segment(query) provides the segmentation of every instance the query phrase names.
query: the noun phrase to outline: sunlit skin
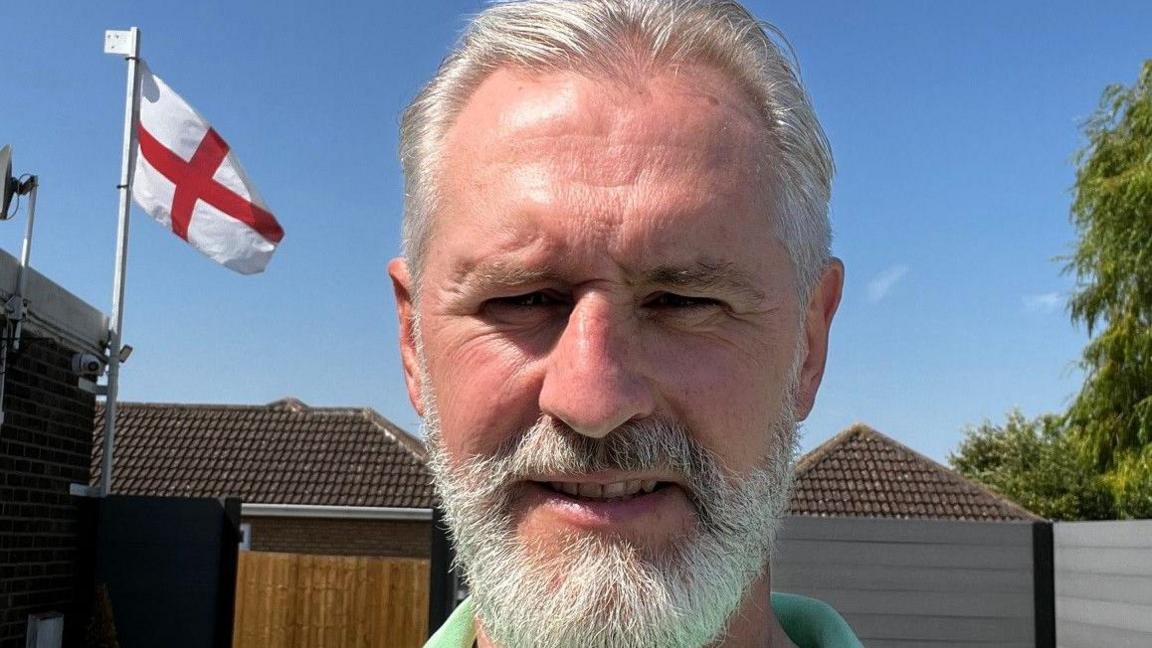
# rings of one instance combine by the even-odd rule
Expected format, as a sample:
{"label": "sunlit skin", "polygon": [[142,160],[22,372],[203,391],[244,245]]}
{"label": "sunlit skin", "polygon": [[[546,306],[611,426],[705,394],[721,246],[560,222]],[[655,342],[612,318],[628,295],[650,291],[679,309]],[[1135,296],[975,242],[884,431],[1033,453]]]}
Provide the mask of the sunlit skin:
{"label": "sunlit skin", "polygon": [[[418,308],[428,371],[437,400],[445,449],[453,459],[487,454],[545,414],[590,437],[602,438],[627,421],[656,416],[681,422],[736,475],[764,465],[774,449],[769,429],[782,410],[786,378],[802,338],[808,344],[794,405],[801,419],[810,411],[824,368],[828,329],[841,292],[842,266],[831,262],[808,304],[798,304],[792,265],[771,224],[772,198],[761,171],[773,159],[760,143],[763,129],[747,98],[718,72],[702,67],[680,67],[626,82],[592,79],[573,72],[533,75],[505,69],[491,74],[472,95],[445,138],[439,204],[425,260],[418,304],[406,262],[396,258],[389,267],[398,300],[403,358],[410,397],[418,412],[425,413],[411,320]],[[652,555],[694,531],[698,513],[684,491],[677,486],[632,500],[630,508],[579,504],[534,485],[524,483],[514,516],[520,538],[545,551],[576,532],[621,536]],[[769,577],[764,574],[733,621],[723,646],[789,645],[768,607]],[[539,481],[614,481],[648,478],[676,482],[676,474],[539,475]]]}

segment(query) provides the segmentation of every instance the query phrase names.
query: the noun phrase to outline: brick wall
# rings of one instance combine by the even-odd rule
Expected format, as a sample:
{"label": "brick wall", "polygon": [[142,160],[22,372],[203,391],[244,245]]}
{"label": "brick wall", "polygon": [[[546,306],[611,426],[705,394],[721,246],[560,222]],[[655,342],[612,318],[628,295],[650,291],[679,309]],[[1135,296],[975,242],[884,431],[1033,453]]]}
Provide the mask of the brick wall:
{"label": "brick wall", "polygon": [[48,340],[31,338],[26,328],[20,352],[10,353],[3,404],[6,418],[0,429],[0,648],[24,648],[27,615],[50,611],[64,612],[71,627],[73,620],[73,587],[82,544],[78,502],[68,494],[70,483],[87,483],[91,449],[94,396],[79,390],[70,368],[73,351]]}
{"label": "brick wall", "polygon": [[251,524],[251,550],[258,551],[336,555],[391,557],[428,558],[430,547],[430,521],[412,521],[271,517],[255,516],[242,518],[242,523]]}

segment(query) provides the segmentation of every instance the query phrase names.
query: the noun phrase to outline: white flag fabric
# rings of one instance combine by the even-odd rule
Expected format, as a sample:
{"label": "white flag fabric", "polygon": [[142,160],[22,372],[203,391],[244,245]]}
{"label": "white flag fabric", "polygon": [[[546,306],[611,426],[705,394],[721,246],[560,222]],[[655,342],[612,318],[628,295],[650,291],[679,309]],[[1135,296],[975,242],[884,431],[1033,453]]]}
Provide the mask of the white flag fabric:
{"label": "white flag fabric", "polygon": [[205,255],[242,274],[261,273],[284,235],[283,231],[226,143],[205,119],[139,61],[139,119],[136,130],[138,145],[132,190],[134,200],[139,207]]}

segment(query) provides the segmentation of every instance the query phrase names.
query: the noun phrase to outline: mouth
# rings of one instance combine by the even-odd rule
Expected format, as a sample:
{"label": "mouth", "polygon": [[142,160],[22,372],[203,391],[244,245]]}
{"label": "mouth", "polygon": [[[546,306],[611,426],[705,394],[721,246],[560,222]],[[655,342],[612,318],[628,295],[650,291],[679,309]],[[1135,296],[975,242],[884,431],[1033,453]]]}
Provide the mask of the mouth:
{"label": "mouth", "polygon": [[668,482],[646,479],[631,479],[605,483],[566,481],[533,481],[537,486],[572,499],[596,501],[627,501],[637,497],[648,495],[673,485],[672,482]]}
{"label": "mouth", "polygon": [[526,507],[537,520],[551,520],[546,524],[606,532],[623,532],[642,536],[662,527],[683,528],[693,514],[693,508],[684,488],[677,481],[657,479],[655,475],[617,475],[553,475],[537,477],[521,483],[526,487]]}

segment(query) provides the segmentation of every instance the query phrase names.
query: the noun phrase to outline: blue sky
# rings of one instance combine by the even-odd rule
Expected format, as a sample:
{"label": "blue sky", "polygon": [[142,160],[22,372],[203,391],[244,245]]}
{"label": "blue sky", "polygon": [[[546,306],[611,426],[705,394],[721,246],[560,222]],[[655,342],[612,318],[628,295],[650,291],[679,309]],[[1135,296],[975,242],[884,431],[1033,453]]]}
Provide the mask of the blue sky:
{"label": "blue sky", "polygon": [[[230,144],[288,232],[264,276],[243,277],[213,264],[134,209],[124,335],[137,351],[122,371],[124,400],[265,403],[291,394],[313,405],[368,405],[410,430],[419,426],[403,391],[386,260],[397,254],[402,184],[395,153],[397,115],[436,65],[479,2],[248,3],[218,2],[79,3],[49,0],[12,15],[1,46],[6,91],[0,104],[0,142],[15,145],[15,171],[42,177],[32,261],[39,270],[100,309],[110,311],[125,64],[101,52],[104,29],[142,27],[144,56],[155,72],[206,116]],[[838,169],[832,206],[836,253],[847,265],[846,294],[835,325],[826,381],[804,434],[805,451],[853,422],[863,421],[940,461],[958,444],[964,427],[1018,406],[1029,415],[1064,408],[1082,378],[1075,364],[1087,335],[1070,324],[1063,303],[1073,284],[1053,258],[1068,252],[1075,236],[1067,218],[1081,121],[1092,112],[1106,83],[1133,82],[1144,58],[1152,57],[1152,3],[1140,2],[752,2],[754,13],[777,24],[789,37],[835,152]],[[0,248],[18,254],[24,214],[0,227]]]}

